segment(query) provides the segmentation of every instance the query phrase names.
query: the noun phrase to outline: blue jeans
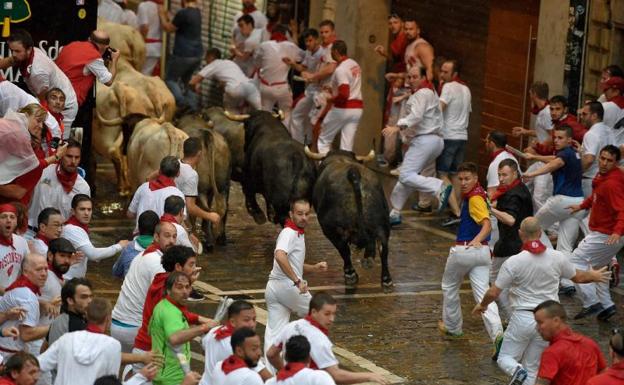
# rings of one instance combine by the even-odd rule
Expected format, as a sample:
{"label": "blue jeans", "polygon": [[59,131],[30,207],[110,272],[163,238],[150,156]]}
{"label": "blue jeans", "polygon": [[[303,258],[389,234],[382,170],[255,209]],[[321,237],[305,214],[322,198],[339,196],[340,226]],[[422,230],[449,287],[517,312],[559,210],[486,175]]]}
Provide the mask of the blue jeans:
{"label": "blue jeans", "polygon": [[168,62],[165,77],[165,83],[174,96],[177,107],[187,107],[193,110],[197,110],[199,103],[199,97],[188,85],[192,75],[199,66],[201,62],[201,57],[182,57],[171,55]]}
{"label": "blue jeans", "polygon": [[447,173],[457,173],[457,167],[462,163],[464,159],[467,140],[462,140],[444,139],[444,148],[441,155],[437,159],[437,171]]}

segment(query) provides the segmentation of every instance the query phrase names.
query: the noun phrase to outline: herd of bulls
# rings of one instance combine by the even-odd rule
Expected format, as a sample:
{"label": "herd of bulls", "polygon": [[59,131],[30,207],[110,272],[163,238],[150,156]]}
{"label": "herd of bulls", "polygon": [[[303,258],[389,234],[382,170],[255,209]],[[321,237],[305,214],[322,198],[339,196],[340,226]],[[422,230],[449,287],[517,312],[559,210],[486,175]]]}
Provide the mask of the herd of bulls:
{"label": "herd of bulls", "polygon": [[[288,216],[291,200],[302,197],[312,202],[322,231],[339,252],[344,262],[345,284],[357,285],[358,276],[351,262],[351,246],[365,250],[361,265],[371,269],[373,259],[379,249],[382,268],[381,281],[384,290],[390,290],[393,285],[388,267],[389,211],[381,183],[375,172],[361,164],[373,159],[374,152],[363,158],[346,151],[333,151],[325,156],[313,153],[292,138],[281,121],[281,115],[259,110],[245,115],[234,115],[218,107],[207,108],[200,113],[178,117],[172,124],[171,94],[160,78],[144,76],[134,69],[133,60],[140,62],[130,49],[125,56],[122,48],[123,76],[109,88],[99,89],[102,85],[98,83],[97,118],[93,133],[93,146],[100,154],[111,159],[115,165],[120,192],[126,194],[137,188],[168,154],[182,158],[182,144],[187,137],[199,137],[202,142],[202,158],[198,165],[199,183],[198,204],[204,209],[217,212],[222,218],[221,226],[202,225],[207,242],[224,245],[230,183],[234,181],[241,183],[248,212],[259,225],[267,221],[282,225]],[[108,28],[113,43],[131,45],[123,42],[129,36],[120,36],[118,27]],[[259,207],[256,194],[262,195],[266,204],[266,213]],[[128,81],[129,73],[136,77]],[[149,91],[140,87],[150,87]]]}

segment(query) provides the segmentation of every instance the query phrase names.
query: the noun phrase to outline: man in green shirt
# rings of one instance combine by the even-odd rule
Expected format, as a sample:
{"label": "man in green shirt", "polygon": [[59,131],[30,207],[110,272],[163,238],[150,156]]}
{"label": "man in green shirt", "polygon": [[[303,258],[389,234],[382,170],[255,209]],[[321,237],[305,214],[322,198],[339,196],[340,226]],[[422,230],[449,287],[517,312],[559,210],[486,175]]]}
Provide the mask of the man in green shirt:
{"label": "man in green shirt", "polygon": [[[190,329],[184,313],[188,311],[184,305],[191,292],[191,279],[183,272],[173,271],[168,277],[165,285],[166,295],[154,308],[149,325],[149,333],[152,339],[152,350],[163,353],[166,361],[153,382],[154,385],[177,385],[183,382],[186,373],[190,371],[190,362],[191,356],[190,341],[194,338],[208,332],[210,327],[207,323]],[[199,379],[200,375],[195,373],[191,375]]]}

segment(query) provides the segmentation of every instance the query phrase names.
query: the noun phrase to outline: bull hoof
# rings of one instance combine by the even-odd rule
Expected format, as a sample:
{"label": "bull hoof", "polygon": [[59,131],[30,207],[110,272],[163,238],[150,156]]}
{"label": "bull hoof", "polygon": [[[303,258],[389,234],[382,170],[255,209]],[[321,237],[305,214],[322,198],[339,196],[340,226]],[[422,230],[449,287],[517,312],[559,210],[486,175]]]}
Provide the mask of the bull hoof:
{"label": "bull hoof", "polygon": [[359,281],[359,277],[357,273],[358,272],[353,271],[352,273],[346,273],[344,274],[345,284],[347,286],[355,286]]}
{"label": "bull hoof", "polygon": [[393,292],[394,290],[394,286],[395,286],[391,278],[389,276],[387,277],[383,277],[382,282],[382,288],[385,294],[386,293]]}
{"label": "bull hoof", "polygon": [[259,211],[261,212],[255,212],[251,213],[252,216],[256,224],[261,225],[265,223],[266,223],[267,219],[263,212]]}
{"label": "bull hoof", "polygon": [[367,257],[361,259],[361,264],[364,269],[372,269],[374,265],[374,261],[373,258]]}

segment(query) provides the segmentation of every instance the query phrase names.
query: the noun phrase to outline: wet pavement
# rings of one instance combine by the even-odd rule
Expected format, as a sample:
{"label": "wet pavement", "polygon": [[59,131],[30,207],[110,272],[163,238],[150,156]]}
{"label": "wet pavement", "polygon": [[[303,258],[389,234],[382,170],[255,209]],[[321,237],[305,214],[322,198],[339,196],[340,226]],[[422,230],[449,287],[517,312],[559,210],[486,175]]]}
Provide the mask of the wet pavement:
{"label": "wet pavement", "polygon": [[[324,237],[314,215],[306,232],[306,262],[328,261],[328,273],[305,276],[313,290],[325,290],[336,296],[339,302],[338,316],[330,333],[342,365],[354,371],[372,370],[386,374],[394,382],[409,384],[506,384],[508,380],[491,359],[492,348],[480,319],[469,315],[474,303],[467,282],[462,288],[462,301],[465,337],[449,338],[439,335],[436,321],[441,318],[441,299],[440,282],[448,250],[454,238],[452,232],[439,226],[440,217],[406,213],[403,224],[393,229],[390,241],[390,271],[396,286],[393,293],[384,293],[380,286],[380,266],[377,259],[373,269],[365,270],[359,265],[358,257],[354,257],[354,264],[360,276],[359,286],[352,288],[345,288],[342,273],[342,261],[338,253]],[[280,229],[272,224],[256,225],[245,210],[240,185],[233,183],[227,229],[228,244],[200,257],[199,262],[203,269],[197,288],[209,295],[205,301],[190,305],[195,311],[210,316],[214,313],[219,295],[225,295],[250,300],[261,309],[265,309],[264,292],[267,277],[272,267],[272,255],[275,241]],[[105,246],[130,235],[134,223],[126,219],[124,209],[128,201],[117,196],[113,182],[115,178],[111,164],[100,164],[98,168],[98,194],[92,229],[92,238],[96,246]],[[618,289],[612,294],[620,312],[607,323],[599,323],[594,320],[572,322],[573,328],[596,339],[605,353],[611,329],[622,324],[622,290]],[[110,276],[115,257],[98,263],[90,263],[88,276],[96,282],[96,295],[116,300],[121,281]],[[193,368],[203,370],[199,344],[193,343]],[[563,298],[571,317],[580,310],[579,300]],[[265,311],[259,310],[258,333],[264,334]],[[392,179],[384,175],[386,189],[392,189]]]}

